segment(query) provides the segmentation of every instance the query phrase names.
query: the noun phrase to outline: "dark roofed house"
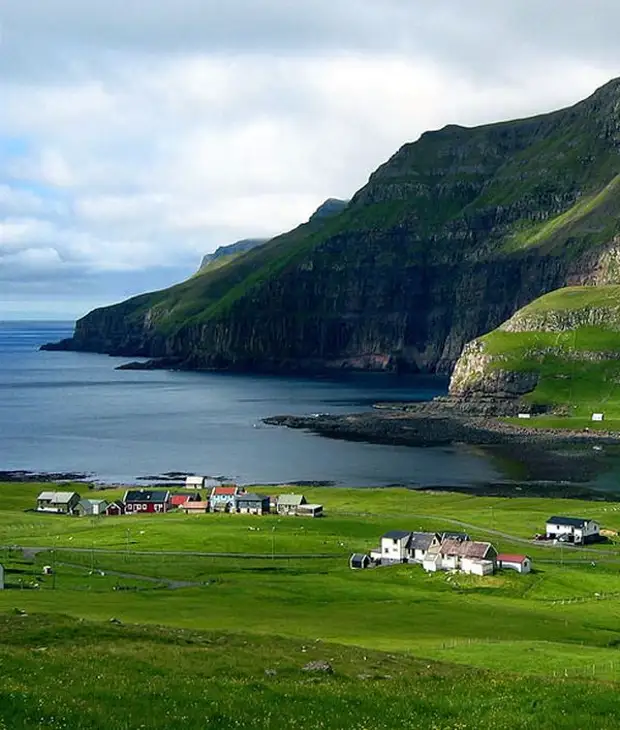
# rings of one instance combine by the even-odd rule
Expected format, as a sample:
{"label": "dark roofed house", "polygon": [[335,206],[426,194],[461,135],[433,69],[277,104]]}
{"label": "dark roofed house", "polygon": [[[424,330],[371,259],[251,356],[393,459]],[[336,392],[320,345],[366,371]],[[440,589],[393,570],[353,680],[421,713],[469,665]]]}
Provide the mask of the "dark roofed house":
{"label": "dark roofed house", "polygon": [[371,553],[372,557],[378,562],[385,563],[400,563],[405,562],[408,556],[408,545],[412,533],[408,531],[396,530],[392,530],[385,533],[381,538],[381,544],[379,549]]}
{"label": "dark roofed house", "polygon": [[170,492],[162,490],[150,490],[141,489],[137,490],[129,490],[125,493],[124,500],[126,514],[159,513],[167,512],[170,507]]}
{"label": "dark roofed house", "polygon": [[240,514],[253,514],[257,515],[268,514],[270,509],[270,500],[269,496],[250,493],[244,493],[237,496],[237,508]]}
{"label": "dark roofed house", "polygon": [[438,547],[441,543],[441,539],[438,533],[434,533],[412,532],[408,544],[409,560],[416,562],[422,562],[426,556],[429,549]]}
{"label": "dark roofed house", "polygon": [[547,539],[556,539],[562,541],[566,541],[575,544],[584,544],[600,540],[600,526],[598,522],[585,518],[581,518],[557,516],[551,516],[546,523],[546,535]]}
{"label": "dark roofed house", "polygon": [[37,502],[37,511],[65,514],[72,514],[80,499],[80,495],[74,492],[43,491],[38,495]]}

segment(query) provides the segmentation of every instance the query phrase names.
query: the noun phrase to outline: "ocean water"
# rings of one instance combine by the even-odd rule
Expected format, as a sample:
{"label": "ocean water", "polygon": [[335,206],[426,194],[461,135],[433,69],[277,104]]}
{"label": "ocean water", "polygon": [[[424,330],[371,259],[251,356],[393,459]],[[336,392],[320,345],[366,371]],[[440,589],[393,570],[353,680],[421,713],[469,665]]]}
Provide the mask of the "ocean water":
{"label": "ocean water", "polygon": [[363,486],[401,484],[421,487],[482,484],[502,477],[487,455],[467,446],[414,448],[330,440],[309,433],[260,424],[260,419],[273,414],[341,413],[368,409],[376,400],[429,399],[445,391],[446,382],[435,378],[366,374],[329,378],[303,378],[158,371],[117,371],[114,367],[127,360],[85,353],[38,352],[39,345],[71,335],[72,323],[0,322],[0,470],[87,472],[100,481],[126,483],[172,471],[191,472],[233,479],[243,484],[297,481],[328,481],[340,486]]}

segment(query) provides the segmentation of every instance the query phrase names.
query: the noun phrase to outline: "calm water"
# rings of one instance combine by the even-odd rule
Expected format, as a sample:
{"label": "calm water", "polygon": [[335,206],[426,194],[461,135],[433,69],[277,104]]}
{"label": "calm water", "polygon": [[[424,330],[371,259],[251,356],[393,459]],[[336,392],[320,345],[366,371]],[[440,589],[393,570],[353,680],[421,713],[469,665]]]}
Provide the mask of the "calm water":
{"label": "calm water", "polygon": [[421,448],[363,444],[321,438],[307,433],[262,425],[259,419],[273,414],[339,413],[368,408],[377,400],[428,399],[442,392],[446,383],[430,378],[402,378],[380,375],[354,375],[338,379],[311,379],[156,371],[115,371],[115,366],[127,360],[80,353],[38,352],[39,344],[71,335],[71,323],[0,323],[0,470],[63,471],[87,471],[103,481],[134,481],[138,478],[170,471],[188,471],[234,479],[242,483],[263,483],[302,480],[332,481],[339,485],[362,486],[398,484],[427,486],[477,484],[502,478],[487,457],[467,447]]}

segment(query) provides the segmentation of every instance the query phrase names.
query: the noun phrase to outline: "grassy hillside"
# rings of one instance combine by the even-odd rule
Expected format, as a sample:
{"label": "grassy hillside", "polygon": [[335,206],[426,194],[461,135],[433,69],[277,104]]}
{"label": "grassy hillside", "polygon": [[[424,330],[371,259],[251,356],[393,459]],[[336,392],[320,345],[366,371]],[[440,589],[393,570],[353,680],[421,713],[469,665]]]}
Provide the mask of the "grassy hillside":
{"label": "grassy hillside", "polygon": [[[0,484],[0,562],[5,565],[7,589],[0,593],[0,728],[168,728],[172,723],[189,728],[447,728],[614,728],[618,722],[615,700],[620,682],[618,619],[620,544],[614,541],[587,549],[547,546],[526,542],[552,512],[597,518],[607,528],[620,530],[620,504],[561,500],[480,498],[465,495],[418,493],[402,489],[366,490],[316,488],[304,491],[310,499],[324,502],[327,516],[320,520],[232,515],[150,515],[116,518],[76,518],[26,513],[41,485]],[[527,577],[504,571],[490,577],[426,575],[419,566],[399,566],[356,572],[347,568],[350,551],[371,549],[386,529],[457,529],[465,523],[473,537],[491,539],[499,549],[529,553],[536,569]],[[302,668],[310,661],[329,661],[333,673],[310,673]],[[55,569],[52,576],[41,573],[46,563]],[[286,558],[292,553],[311,557]]]}

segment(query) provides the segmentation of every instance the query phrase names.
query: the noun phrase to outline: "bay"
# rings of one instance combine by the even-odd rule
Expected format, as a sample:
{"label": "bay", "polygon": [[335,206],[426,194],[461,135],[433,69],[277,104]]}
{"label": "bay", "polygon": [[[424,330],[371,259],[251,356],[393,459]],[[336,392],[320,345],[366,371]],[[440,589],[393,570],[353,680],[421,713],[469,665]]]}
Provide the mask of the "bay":
{"label": "bay", "polygon": [[0,322],[0,470],[23,470],[43,472],[87,472],[104,483],[133,483],[142,478],[174,471],[226,477],[242,484],[300,481],[328,481],[340,486],[364,487],[397,484],[421,487],[440,486],[468,486],[496,481],[503,476],[486,454],[470,447],[420,448],[347,442],[261,424],[261,418],[275,414],[342,413],[369,409],[378,400],[427,400],[445,391],[447,381],[433,377],[353,374],[327,378],[302,378],[163,371],[119,371],[114,368],[127,360],[92,354],[37,351],[40,344],[70,336],[73,323],[61,322]]}

